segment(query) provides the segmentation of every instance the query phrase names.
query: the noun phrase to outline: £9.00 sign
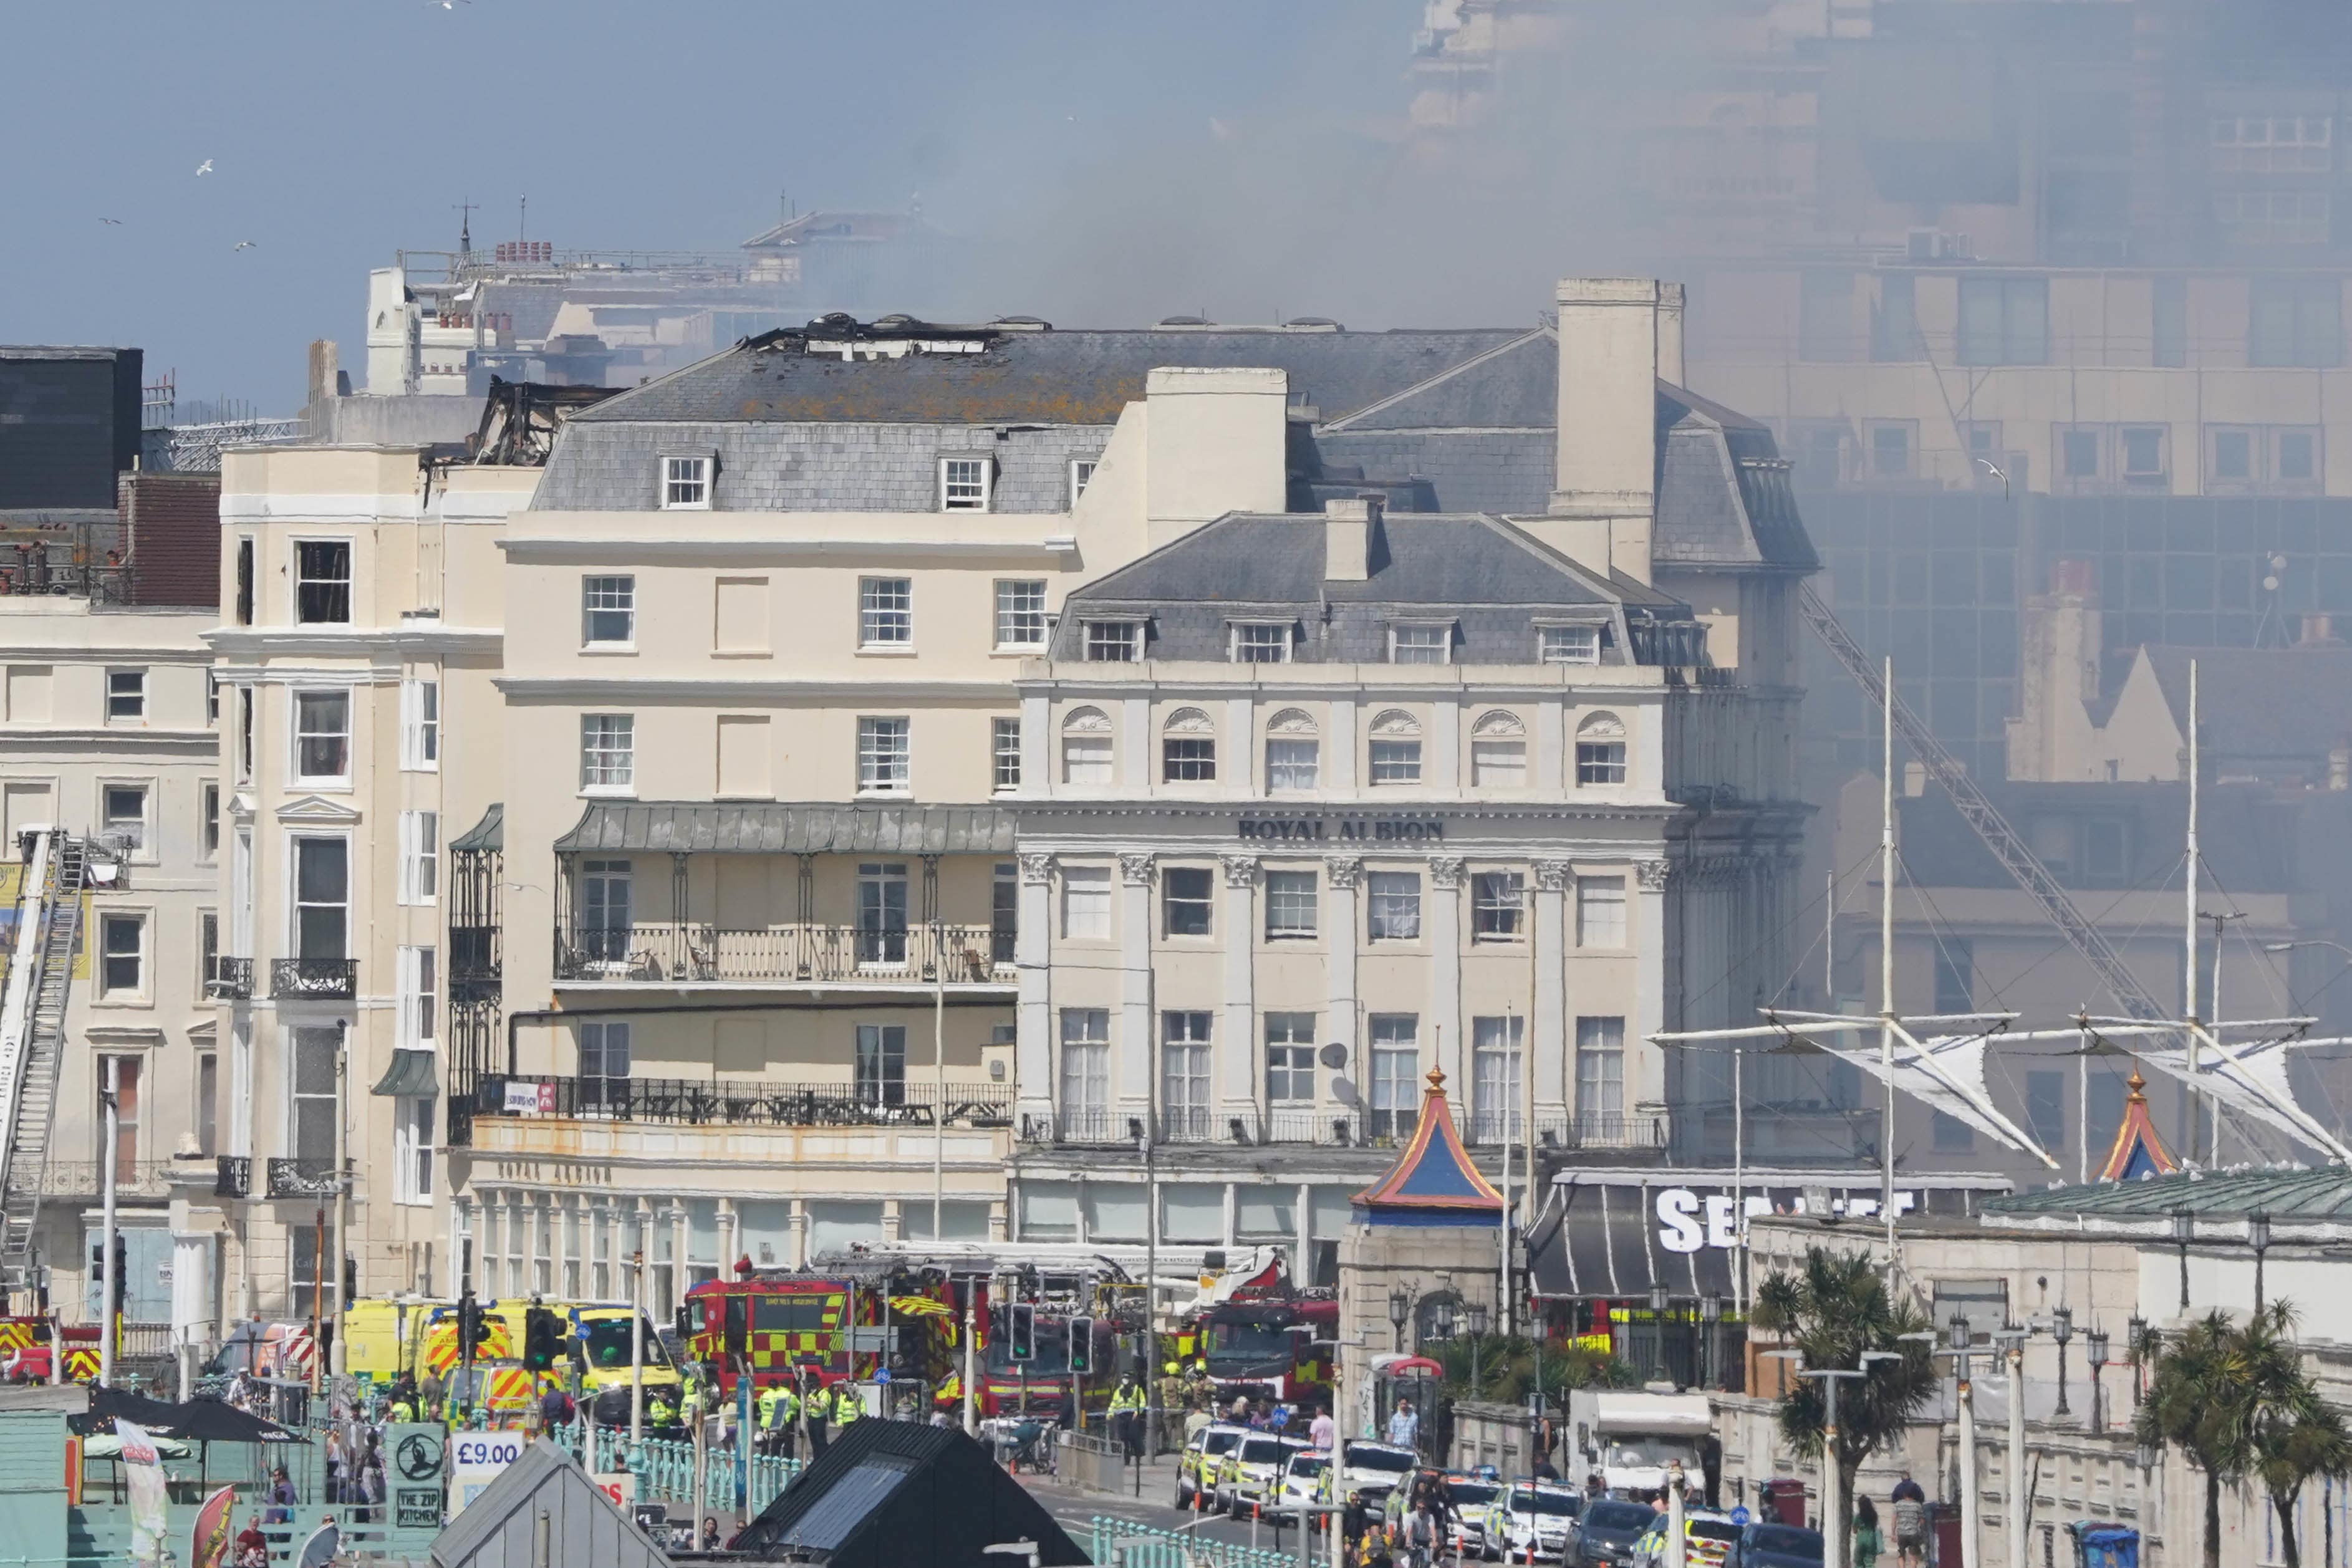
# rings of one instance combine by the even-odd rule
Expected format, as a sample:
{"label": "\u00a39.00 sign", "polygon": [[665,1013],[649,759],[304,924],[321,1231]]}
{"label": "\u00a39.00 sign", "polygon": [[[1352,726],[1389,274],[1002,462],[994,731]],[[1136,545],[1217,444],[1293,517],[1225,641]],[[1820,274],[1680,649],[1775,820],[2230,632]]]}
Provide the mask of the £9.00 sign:
{"label": "\u00a39.00 sign", "polygon": [[453,1434],[447,1450],[457,1471],[500,1471],[520,1458],[523,1445],[521,1434],[509,1432]]}

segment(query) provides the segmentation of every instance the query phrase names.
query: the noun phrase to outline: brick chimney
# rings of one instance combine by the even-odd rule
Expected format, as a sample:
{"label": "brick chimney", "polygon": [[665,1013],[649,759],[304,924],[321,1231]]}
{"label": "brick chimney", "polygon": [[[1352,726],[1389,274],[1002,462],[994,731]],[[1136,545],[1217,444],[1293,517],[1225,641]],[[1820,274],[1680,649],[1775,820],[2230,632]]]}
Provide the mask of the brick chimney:
{"label": "brick chimney", "polygon": [[1326,500],[1326,551],[1325,581],[1357,582],[1368,580],[1375,549],[1374,539],[1381,528],[1384,498],[1377,494],[1349,498],[1333,498]]}
{"label": "brick chimney", "polygon": [[1598,570],[1612,566],[1641,581],[1651,580],[1657,456],[1655,382],[1682,377],[1683,287],[1641,277],[1562,278],[1556,290],[1559,326],[1558,427],[1555,486],[1548,509],[1549,523],[1537,526],[1548,541]]}

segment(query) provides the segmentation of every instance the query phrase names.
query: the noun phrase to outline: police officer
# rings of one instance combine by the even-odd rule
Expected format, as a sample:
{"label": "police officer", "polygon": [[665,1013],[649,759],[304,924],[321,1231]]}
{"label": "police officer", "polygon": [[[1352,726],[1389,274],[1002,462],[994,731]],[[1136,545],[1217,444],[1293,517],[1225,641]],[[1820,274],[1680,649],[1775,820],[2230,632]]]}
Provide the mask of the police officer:
{"label": "police officer", "polygon": [[834,1385],[831,1402],[833,1421],[836,1436],[843,1434],[864,1415],[863,1406],[854,1384],[845,1378]]}
{"label": "police officer", "polygon": [[803,1406],[813,1461],[823,1457],[827,1448],[830,1436],[827,1424],[834,1402],[832,1391],[821,1383],[812,1382],[805,1394]]}
{"label": "police officer", "polygon": [[759,1391],[755,1400],[755,1416],[759,1435],[757,1448],[759,1452],[772,1454],[776,1451],[779,1428],[783,1419],[782,1406],[789,1390],[782,1384],[773,1384]]}
{"label": "police officer", "polygon": [[1110,1400],[1109,1408],[1114,1437],[1119,1442],[1129,1461],[1139,1463],[1141,1456],[1141,1427],[1146,1406],[1144,1392],[1131,1371],[1123,1375]]}
{"label": "police officer", "polygon": [[666,1385],[657,1385],[646,1391],[646,1424],[656,1428],[668,1428],[676,1426],[677,1418],[677,1408]]}

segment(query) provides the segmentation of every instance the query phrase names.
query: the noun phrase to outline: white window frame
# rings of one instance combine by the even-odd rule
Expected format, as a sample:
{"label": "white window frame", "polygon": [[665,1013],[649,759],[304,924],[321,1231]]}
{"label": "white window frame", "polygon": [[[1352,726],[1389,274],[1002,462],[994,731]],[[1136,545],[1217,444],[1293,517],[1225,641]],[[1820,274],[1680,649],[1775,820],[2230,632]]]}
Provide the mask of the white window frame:
{"label": "white window frame", "polygon": [[666,510],[707,510],[711,508],[714,459],[710,454],[667,454],[660,456],[657,478],[659,508]]}
{"label": "white window frame", "polygon": [[[1261,939],[1268,942],[1314,940],[1320,935],[1320,877],[1311,868],[1276,868],[1267,872]],[[1276,899],[1275,878],[1306,877],[1304,890],[1308,925],[1275,925]],[[1301,889],[1286,883],[1285,898],[1294,901]]]}
{"label": "white window frame", "polygon": [[[1081,653],[1083,661],[1090,663],[1139,663],[1142,661],[1145,649],[1144,621],[1138,617],[1087,618],[1081,622]],[[1108,635],[1115,628],[1126,653],[1124,657],[1109,658],[1097,649],[1108,650],[1113,642]]]}
{"label": "white window frame", "polygon": [[[1502,735],[1473,736],[1470,746],[1472,787],[1476,789],[1521,790],[1528,788],[1532,779],[1528,742],[1524,736]],[[1506,780],[1501,775],[1515,770],[1516,780]],[[1516,768],[1509,766],[1515,757]]]}
{"label": "white window frame", "polygon": [[1084,494],[1099,465],[1099,458],[1072,458],[1069,463],[1069,494],[1073,509]]}
{"label": "white window frame", "polygon": [[[1025,652],[1045,648],[1049,629],[1046,607],[1047,580],[1033,579],[999,579],[994,580],[994,649],[999,652]],[[1022,639],[1007,634],[1029,629],[1026,623],[1034,621],[1034,638]],[[1034,592],[1034,604],[1029,601]]]}
{"label": "white window frame", "polygon": [[1423,879],[1417,871],[1377,870],[1365,873],[1366,943],[1417,943],[1422,941],[1423,907]]}
{"label": "white window frame", "polygon": [[[982,455],[951,455],[940,457],[938,472],[940,509],[944,512],[988,513],[992,509],[993,458]],[[977,494],[959,493],[959,487],[968,486],[972,480],[957,474],[958,465],[977,465]]]}
{"label": "white window frame", "polygon": [[[1604,640],[1602,626],[1596,623],[1563,623],[1538,625],[1538,655],[1539,664],[1588,666],[1599,666]],[[1583,645],[1588,638],[1590,647]]]}
{"label": "white window frame", "polygon": [[[1576,946],[1580,949],[1623,950],[1631,945],[1631,896],[1625,875],[1581,875],[1575,879],[1574,919]],[[1614,905],[1614,940],[1606,925],[1591,919],[1592,913]]]}
{"label": "white window frame", "polygon": [[[308,789],[348,789],[352,786],[355,743],[355,696],[350,686],[310,686],[289,688],[288,776],[297,786]],[[306,698],[340,698],[343,704],[342,748],[342,770],[336,774],[312,774],[303,771],[302,743],[309,732],[302,728]],[[315,731],[318,736],[332,735],[331,731]]]}
{"label": "white window frame", "polygon": [[[108,726],[140,727],[148,723],[148,668],[142,667],[109,667],[105,673],[105,721]],[[126,702],[127,711],[118,712],[118,698]],[[124,683],[122,691],[118,694],[118,682]]]}
{"label": "white window frame", "polygon": [[223,792],[218,780],[205,779],[198,783],[197,862],[205,864],[217,863],[222,829]]}
{"label": "white window frame", "polygon": [[[633,796],[636,793],[634,768],[635,714],[597,712],[581,715],[580,747],[580,792],[586,796]],[[602,765],[592,765],[591,758],[604,758]],[[625,741],[625,746],[614,744],[616,738]],[[625,777],[613,777],[616,773],[625,773]]]}
{"label": "white window frame", "polygon": [[[96,1001],[110,1005],[144,1005],[152,1001],[154,960],[152,912],[142,908],[105,907],[97,911],[97,927],[93,966],[97,993]],[[134,957],[139,969],[136,983],[127,987],[111,984],[108,972],[111,956],[109,945],[110,933],[117,925],[130,925],[137,929],[138,944]]]}
{"label": "white window frame", "polygon": [[[195,949],[197,954],[195,999],[201,1003],[214,1001],[211,986],[219,977],[219,963],[222,956],[223,927],[218,909],[207,907],[197,910]],[[210,926],[210,953],[207,953],[206,928]]]}
{"label": "white window frame", "polygon": [[441,731],[440,681],[414,676],[402,682],[401,692],[402,745],[401,767],[405,771],[434,772],[439,769]]}
{"label": "white window frame", "polygon": [[394,1117],[395,1148],[394,1203],[405,1206],[429,1206],[433,1200],[435,1146],[433,1136],[435,1122],[433,1098],[404,1096],[397,1101]]}
{"label": "white window frame", "polygon": [[[1062,868],[1062,892],[1060,915],[1061,935],[1064,940],[1080,942],[1108,942],[1116,936],[1114,893],[1111,868],[1105,866],[1066,866]],[[1075,915],[1085,915],[1084,928]]]}
{"label": "white window frame", "polygon": [[110,814],[109,795],[114,789],[134,789],[140,792],[142,804],[138,841],[130,848],[129,859],[134,863],[158,863],[159,858],[156,824],[158,784],[154,779],[115,777],[97,780],[96,817],[102,833],[112,833],[117,819]]}
{"label": "white window frame", "polygon": [[915,651],[912,612],[913,579],[901,576],[861,576],[858,580],[858,651],[862,653],[911,653]]}
{"label": "white window frame", "polygon": [[[1455,623],[1450,621],[1412,621],[1391,622],[1387,629],[1388,663],[1391,664],[1451,665],[1454,648]],[[1441,640],[1436,650],[1442,656],[1434,660],[1417,659],[1408,660],[1399,658],[1399,653],[1405,646],[1401,634],[1406,632],[1423,633],[1437,632]]]}
{"label": "white window frame", "polygon": [[[856,793],[861,796],[903,797],[911,793],[911,718],[907,716],[859,716],[857,719]],[[887,752],[881,745],[886,726],[893,726],[897,745]],[[887,778],[883,764],[895,757],[897,778]]]}
{"label": "white window frame", "polygon": [[[629,573],[584,574],[581,580],[581,645],[583,649],[608,652],[635,652],[635,575]],[[625,614],[627,619],[627,635],[620,640],[593,636],[594,614]],[[599,594],[614,596],[608,602],[595,602]]]}
{"label": "white window frame", "polygon": [[[1285,620],[1241,620],[1228,622],[1228,662],[1232,664],[1286,664],[1292,662],[1297,643],[1297,626],[1295,622]],[[1253,633],[1273,633],[1263,649],[1251,649],[1272,653],[1270,657],[1244,657],[1244,651]],[[1272,646],[1277,639],[1279,647]]]}
{"label": "white window frame", "polygon": [[[352,625],[355,623],[357,543],[352,536],[298,536],[289,541],[288,573],[290,602],[288,607],[289,623],[299,626]],[[343,580],[346,602],[343,619],[310,621],[301,613],[301,591],[306,582],[331,583],[338,580],[328,578],[310,580],[302,576],[302,549],[306,545],[341,545],[345,549],[347,575]]]}
{"label": "white window frame", "polygon": [[[352,834],[334,831],[319,831],[302,828],[285,834],[280,884],[282,888],[282,952],[289,956],[300,956],[302,916],[305,907],[342,909],[343,953],[319,961],[349,960],[360,943],[354,926],[360,907],[356,896],[358,872]],[[341,842],[343,850],[345,889],[341,904],[304,905],[299,896],[302,843],[308,841]]]}
{"label": "white window frame", "polygon": [[1022,780],[1021,718],[1014,716],[995,716],[992,720],[992,785],[993,794],[1010,794],[1020,790]]}
{"label": "white window frame", "polygon": [[396,992],[395,1044],[403,1050],[437,1050],[442,978],[437,949],[429,946],[400,946],[396,950]]}
{"label": "white window frame", "polygon": [[441,854],[439,814],[436,810],[407,810],[400,811],[397,823],[399,864],[398,901],[404,905],[431,905],[436,903]]}
{"label": "white window frame", "polygon": [[[1314,794],[1320,789],[1320,765],[1319,736],[1278,733],[1268,735],[1265,740],[1265,792],[1270,796],[1299,796]],[[1294,748],[1305,747],[1303,764],[1307,773],[1306,783],[1296,782],[1303,761]],[[1278,761],[1276,747],[1292,748]],[[1286,777],[1291,781],[1277,785],[1277,778]]]}

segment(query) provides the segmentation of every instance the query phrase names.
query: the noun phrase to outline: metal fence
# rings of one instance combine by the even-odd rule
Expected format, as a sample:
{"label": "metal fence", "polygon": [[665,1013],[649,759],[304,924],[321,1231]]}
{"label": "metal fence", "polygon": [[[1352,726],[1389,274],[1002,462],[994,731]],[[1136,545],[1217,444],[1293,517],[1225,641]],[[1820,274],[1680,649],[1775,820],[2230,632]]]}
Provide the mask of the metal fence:
{"label": "metal fence", "polygon": [[1010,927],[914,924],[879,926],[803,925],[738,929],[692,922],[641,922],[625,925],[569,927],[557,934],[556,978],[570,980],[628,980],[667,983],[771,981],[783,983],[931,983],[1013,985],[1013,936]]}
{"label": "metal fence", "polygon": [[[1010,1125],[1013,1091],[1006,1085],[950,1083],[941,1101],[934,1085],[887,1077],[868,1082],[809,1083],[604,1077],[518,1078],[487,1072],[478,1076],[474,1114],[482,1118],[514,1114],[695,1124],[796,1126],[957,1126],[984,1128]],[[527,1108],[517,1096],[515,1111],[509,1111],[509,1084],[539,1091]]]}
{"label": "metal fence", "polygon": [[1089,1523],[1089,1558],[1103,1568],[1296,1568],[1298,1559],[1294,1552],[1206,1540],[1189,1532],[1161,1530],[1100,1515],[1091,1517]]}
{"label": "metal fence", "polygon": [[[762,1511],[803,1468],[803,1461],[769,1455],[751,1455],[740,1497],[738,1451],[711,1446],[706,1456],[704,1495],[698,1503],[694,1500],[694,1448],[691,1442],[647,1438],[642,1445],[644,1469],[637,1472],[637,1495],[640,1501],[660,1501],[698,1512],[734,1511],[748,1519]],[[590,1427],[593,1457],[587,1467],[593,1472],[611,1474],[629,1471],[627,1436],[623,1428]],[[581,1452],[581,1427],[566,1426],[549,1434],[564,1450],[577,1458]]]}

